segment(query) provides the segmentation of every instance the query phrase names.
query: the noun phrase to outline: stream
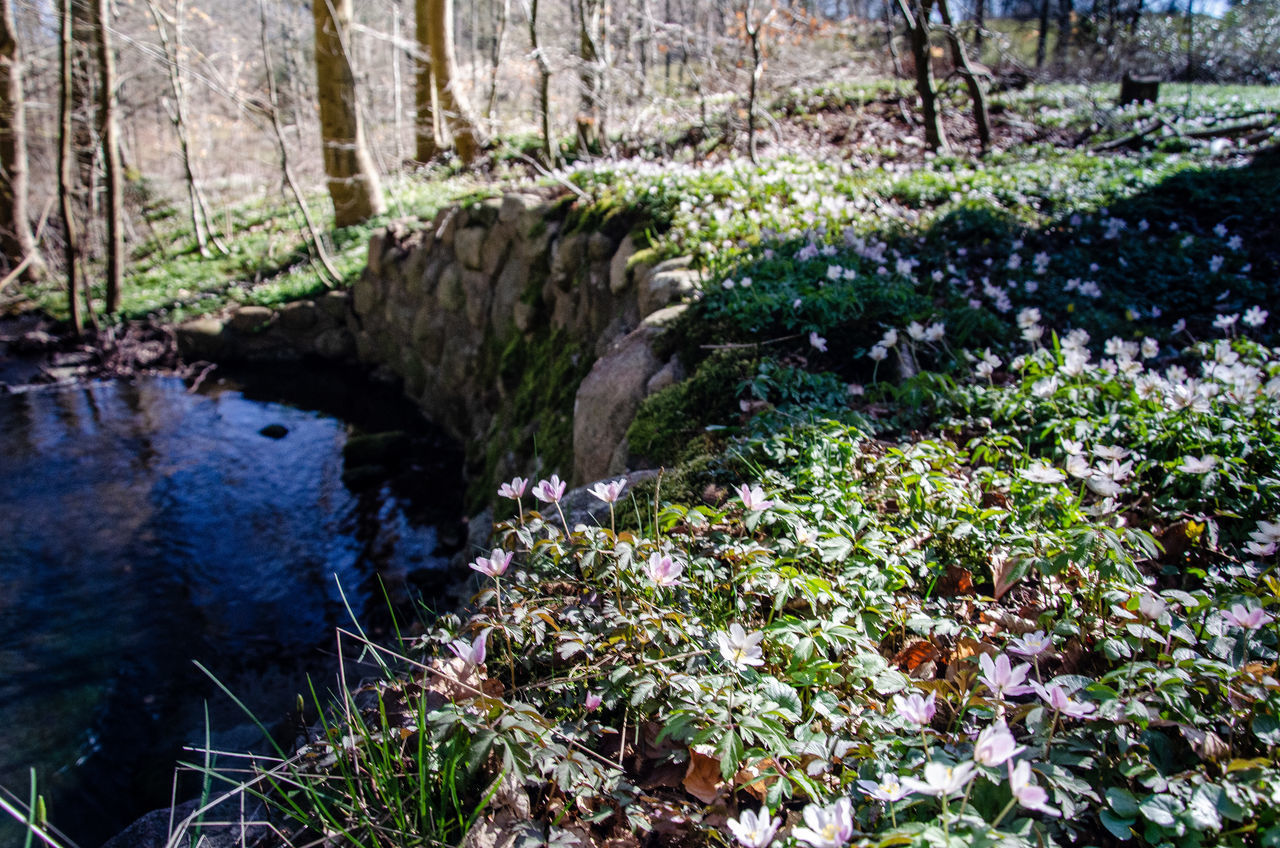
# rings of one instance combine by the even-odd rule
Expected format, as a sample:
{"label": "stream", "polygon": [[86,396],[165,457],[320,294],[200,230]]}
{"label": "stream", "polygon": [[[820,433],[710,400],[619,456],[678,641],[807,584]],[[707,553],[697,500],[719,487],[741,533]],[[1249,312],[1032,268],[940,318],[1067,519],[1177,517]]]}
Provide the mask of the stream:
{"label": "stream", "polygon": [[[198,662],[289,745],[299,721],[294,706],[312,679],[318,692],[337,690],[335,629],[357,620],[375,636],[389,637],[394,620],[411,621],[414,598],[436,599],[449,589],[448,559],[461,543],[461,454],[394,391],[347,372],[297,369],[216,374],[192,393],[182,379],[157,377],[0,393],[0,788],[26,802],[33,770],[53,824],[83,848],[98,846],[141,814],[171,802],[175,761],[199,758],[182,746],[204,744],[207,722],[214,749],[266,751],[268,745],[255,723],[194,664]],[[0,846],[21,845],[22,828],[0,820]],[[199,779],[187,772],[178,790],[179,800],[196,793]]]}

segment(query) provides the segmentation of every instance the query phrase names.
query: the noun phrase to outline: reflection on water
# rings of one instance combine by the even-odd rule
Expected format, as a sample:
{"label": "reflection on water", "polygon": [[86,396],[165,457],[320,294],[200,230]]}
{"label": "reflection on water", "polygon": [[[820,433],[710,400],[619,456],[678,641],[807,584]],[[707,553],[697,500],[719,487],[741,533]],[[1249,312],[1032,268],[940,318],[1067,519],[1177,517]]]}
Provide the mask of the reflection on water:
{"label": "reflection on water", "polygon": [[[193,395],[175,378],[0,395],[0,783],[26,799],[29,768],[36,768],[55,823],[85,847],[98,844],[144,811],[168,803],[174,755],[181,744],[203,740],[206,698],[215,734],[235,751],[257,742],[246,717],[192,665],[197,659],[270,723],[284,716],[311,672],[322,689],[331,688],[333,629],[349,621],[337,582],[359,614],[386,619],[380,576],[398,599],[415,584],[441,578],[458,504],[460,461],[402,403],[329,373],[308,384],[292,377],[287,384],[209,384]],[[15,828],[0,824],[0,846],[18,839]],[[364,433],[388,429],[406,434],[372,441]],[[265,400],[290,396],[301,408]],[[374,446],[355,451],[360,439]]]}

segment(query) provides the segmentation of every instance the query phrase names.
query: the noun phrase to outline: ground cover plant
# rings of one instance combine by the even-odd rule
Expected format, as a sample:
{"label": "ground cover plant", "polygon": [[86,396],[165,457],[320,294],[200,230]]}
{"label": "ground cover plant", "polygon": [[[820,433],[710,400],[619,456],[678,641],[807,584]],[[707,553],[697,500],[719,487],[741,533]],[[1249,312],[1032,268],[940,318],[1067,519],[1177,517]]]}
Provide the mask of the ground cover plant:
{"label": "ground cover plant", "polygon": [[693,379],[652,397],[632,430],[670,471],[637,485],[605,480],[591,487],[599,518],[570,524],[561,479],[505,481],[495,493],[510,516],[472,562],[479,591],[470,610],[438,617],[397,655],[369,645],[388,673],[341,700],[306,746],[255,785],[278,809],[277,826],[295,844],[334,838],[358,844],[721,845],[833,848],[848,845],[1271,845],[1280,843],[1280,684],[1277,680],[1280,518],[1280,354],[1273,330],[1277,306],[1276,159],[1195,143],[1180,151],[1114,149],[1096,157],[1045,147],[999,154],[982,163],[940,158],[875,170],[786,155],[761,167],[733,160],[702,167],[610,162],[558,175],[598,202],[637,211],[657,255],[693,254],[707,272],[704,290],[667,342],[686,356]]}

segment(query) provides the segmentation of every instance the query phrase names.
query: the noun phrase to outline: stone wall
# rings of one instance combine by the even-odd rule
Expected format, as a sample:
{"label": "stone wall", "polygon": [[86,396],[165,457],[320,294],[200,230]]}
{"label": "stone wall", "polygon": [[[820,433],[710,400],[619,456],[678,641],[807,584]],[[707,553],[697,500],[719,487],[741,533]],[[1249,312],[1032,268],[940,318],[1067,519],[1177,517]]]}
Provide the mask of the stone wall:
{"label": "stone wall", "polygon": [[335,361],[349,360],[356,353],[348,295],[343,292],[329,292],[319,298],[292,302],[281,307],[243,306],[235,308],[224,318],[211,317],[199,319],[180,325],[176,331],[179,350],[186,360],[233,361],[295,361],[309,355]]}
{"label": "stone wall", "polygon": [[511,194],[443,210],[433,221],[407,220],[394,223],[371,237],[367,265],[350,293],[336,292],[277,308],[244,306],[221,318],[200,319],[178,327],[179,346],[187,359],[277,361],[312,355],[334,360],[355,358],[394,374],[427,416],[466,447],[469,479],[478,493],[513,475],[559,475],[580,484],[622,472],[629,462],[625,432],[644,397],[683,377],[678,360],[660,358],[653,343],[697,288],[698,277],[685,258],[649,264],[622,216],[592,218],[574,212],[567,201]]}
{"label": "stone wall", "polygon": [[[355,342],[360,360],[388,367],[403,379],[404,390],[430,418],[466,445],[470,476],[484,486],[516,474],[559,474],[580,484],[622,471],[627,463],[625,431],[644,397],[681,376],[678,362],[663,360],[654,353],[653,341],[679,310],[666,308],[692,294],[698,281],[685,259],[649,265],[622,220],[599,221],[592,225],[576,219],[566,202],[512,194],[444,210],[431,222],[396,222],[371,238],[368,265],[352,292]],[[539,383],[550,371],[573,385]],[[553,444],[570,436],[574,444]]]}

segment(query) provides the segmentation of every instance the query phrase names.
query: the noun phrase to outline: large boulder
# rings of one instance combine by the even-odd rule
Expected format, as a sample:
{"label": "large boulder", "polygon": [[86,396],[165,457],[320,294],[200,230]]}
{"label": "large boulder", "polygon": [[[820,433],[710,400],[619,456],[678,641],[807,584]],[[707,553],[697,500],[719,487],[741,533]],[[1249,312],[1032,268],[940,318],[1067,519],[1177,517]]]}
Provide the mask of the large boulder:
{"label": "large boulder", "polygon": [[579,484],[598,479],[624,469],[612,467],[627,430],[648,393],[650,381],[668,365],[654,351],[654,342],[664,332],[666,325],[679,314],[683,307],[670,307],[650,316],[636,329],[617,342],[595,363],[577,391],[574,410],[574,462],[573,481]]}
{"label": "large boulder", "polygon": [[216,318],[204,318],[187,322],[178,326],[175,333],[179,353],[183,358],[191,361],[204,360],[216,360],[226,352],[227,342],[224,336],[224,323]]}

